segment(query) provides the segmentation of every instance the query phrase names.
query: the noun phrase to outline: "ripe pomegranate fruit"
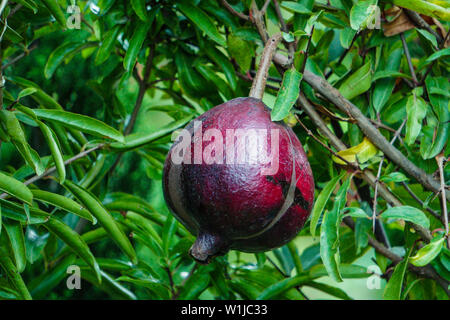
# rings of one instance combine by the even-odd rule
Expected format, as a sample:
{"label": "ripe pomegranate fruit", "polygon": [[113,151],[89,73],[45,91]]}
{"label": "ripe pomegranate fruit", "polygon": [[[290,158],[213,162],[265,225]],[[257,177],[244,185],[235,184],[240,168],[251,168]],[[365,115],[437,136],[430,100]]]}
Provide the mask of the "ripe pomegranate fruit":
{"label": "ripe pomegranate fruit", "polygon": [[[260,99],[250,97],[234,99],[211,109],[190,122],[170,150],[164,165],[163,176],[163,192],[169,208],[176,218],[197,238],[190,250],[191,256],[200,263],[208,263],[213,256],[222,255],[231,249],[247,252],[258,252],[270,250],[281,246],[293,239],[303,226],[311,212],[314,196],[314,182],[312,172],[301,143],[290,127],[283,122],[272,122],[270,116],[270,110]],[[245,133],[252,132],[246,140],[229,134],[240,130]],[[266,155],[265,161],[254,161],[262,154]],[[240,156],[246,156],[245,161],[235,161]]]}

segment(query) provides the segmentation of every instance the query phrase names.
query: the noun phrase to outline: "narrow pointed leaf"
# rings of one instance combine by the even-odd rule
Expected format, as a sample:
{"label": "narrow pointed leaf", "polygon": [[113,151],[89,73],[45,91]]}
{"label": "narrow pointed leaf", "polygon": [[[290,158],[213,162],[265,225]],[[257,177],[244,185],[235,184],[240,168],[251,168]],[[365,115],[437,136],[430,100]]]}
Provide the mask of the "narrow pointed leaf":
{"label": "narrow pointed leaf", "polygon": [[284,119],[289,113],[292,107],[296,101],[299,95],[300,91],[300,83],[303,75],[294,69],[289,69],[291,70],[286,71],[284,75],[283,80],[280,91],[279,91],[273,108],[271,112],[271,121],[279,121]]}
{"label": "narrow pointed leaf", "polygon": [[381,214],[381,218],[388,219],[402,219],[416,224],[428,229],[430,226],[430,222],[426,215],[420,210],[416,208],[409,206],[399,206],[393,207],[388,209]]}
{"label": "narrow pointed leaf", "polygon": [[31,205],[32,199],[33,201],[33,196],[31,192],[26,185],[19,181],[1,172],[0,173],[0,190],[5,192]]}
{"label": "narrow pointed leaf", "polygon": [[43,226],[53,233],[65,243],[78,255],[89,265],[96,274],[98,281],[101,282],[101,278],[100,269],[96,261],[94,256],[87,245],[80,236],[79,234],[58,219],[53,217],[51,217]]}
{"label": "narrow pointed leaf", "polygon": [[106,137],[120,142],[124,141],[123,135],[117,130],[98,120],[84,115],[58,110],[32,109],[38,118],[57,123],[67,127],[72,128],[94,135],[102,137]]}
{"label": "narrow pointed leaf", "polygon": [[67,179],[64,184],[64,185],[86,208],[92,215],[96,217],[98,221],[122,250],[131,260],[134,264],[137,262],[136,254],[129,240],[113,218],[106,210],[100,202],[92,194]]}
{"label": "narrow pointed leaf", "polygon": [[317,225],[322,212],[326,205],[332,193],[335,189],[343,174],[335,177],[329,181],[319,194],[315,202],[314,207],[312,211],[311,217],[310,230],[312,236],[315,236]]}
{"label": "narrow pointed leaf", "polygon": [[33,194],[35,200],[38,200],[52,205],[72,213],[81,217],[95,224],[97,220],[92,216],[88,210],[87,210],[80,204],[71,199],[61,195],[46,191],[35,189],[30,190]]}
{"label": "narrow pointed leaf", "polygon": [[441,239],[434,241],[431,242],[420,249],[414,256],[409,258],[409,262],[416,266],[421,267],[422,267],[428,264],[436,258],[442,250],[445,239],[445,237],[442,237]]}

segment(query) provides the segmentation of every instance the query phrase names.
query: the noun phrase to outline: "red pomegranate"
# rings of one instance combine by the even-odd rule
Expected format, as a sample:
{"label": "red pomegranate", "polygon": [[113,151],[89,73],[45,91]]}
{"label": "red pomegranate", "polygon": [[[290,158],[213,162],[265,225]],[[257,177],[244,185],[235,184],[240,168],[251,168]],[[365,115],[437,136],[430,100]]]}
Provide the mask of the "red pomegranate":
{"label": "red pomegranate", "polygon": [[237,98],[215,107],[190,122],[181,133],[171,148],[164,164],[163,177],[163,188],[164,196],[169,208],[176,218],[197,238],[190,250],[191,256],[200,263],[208,263],[212,257],[225,254],[231,249],[247,252],[258,252],[270,250],[281,246],[293,239],[303,226],[310,214],[314,198],[314,182],[312,172],[301,143],[290,127],[283,122],[271,122],[270,110],[262,101],[267,74],[273,55],[282,36],[278,33],[267,42],[248,98]]}
{"label": "red pomegranate", "polygon": [[[260,252],[282,246],[294,238],[306,221],[312,208],[314,195],[314,182],[310,166],[301,144],[291,128],[281,122],[271,122],[270,109],[260,100],[253,98],[237,98],[213,108],[189,123],[185,128],[192,139],[189,144],[190,154],[184,154],[184,164],[173,161],[173,153],[184,138],[174,143],[165,162],[163,176],[163,189],[166,202],[174,215],[197,239],[190,252],[198,262],[207,262],[212,256],[224,254],[230,249],[234,249],[247,252]],[[227,163],[227,155],[226,136],[230,129],[252,130],[257,133],[278,131],[278,154],[272,154],[258,147],[251,147],[252,141],[247,141],[246,145],[236,138],[233,150],[234,156],[241,152],[246,155],[264,152],[271,157],[264,165],[257,161],[244,163]],[[207,132],[209,129],[217,129],[223,137],[223,151],[219,163],[212,163],[208,158],[207,147],[217,141],[205,139],[197,144],[203,151],[202,163],[195,164],[195,132]],[[271,134],[267,133],[262,138],[267,140],[266,149],[272,150]],[[277,165],[279,169],[269,174],[263,174],[261,168],[269,172]],[[202,125],[194,129],[196,121]],[[213,157],[216,150],[212,150]]]}

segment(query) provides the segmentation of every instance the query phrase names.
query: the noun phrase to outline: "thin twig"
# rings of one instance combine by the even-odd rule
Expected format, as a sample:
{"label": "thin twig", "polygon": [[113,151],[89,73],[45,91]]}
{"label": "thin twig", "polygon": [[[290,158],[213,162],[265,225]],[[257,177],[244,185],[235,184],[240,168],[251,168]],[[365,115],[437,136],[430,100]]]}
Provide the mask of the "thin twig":
{"label": "thin twig", "polygon": [[[337,66],[339,66],[347,55],[351,50],[356,40],[360,33],[361,32],[357,32],[354,36],[349,47],[344,52],[340,57],[336,65]],[[325,75],[325,79],[328,79],[331,75],[333,72],[331,68]]]}
{"label": "thin twig", "polygon": [[250,21],[249,16],[246,15],[237,11],[225,0],[221,0],[222,5],[232,14],[246,21]]}
{"label": "thin twig", "polygon": [[[374,194],[373,207],[372,213],[373,225],[373,231],[375,234],[375,225],[377,214],[377,208],[376,210],[378,195],[378,190],[379,180],[381,175],[381,171],[385,156],[383,155],[380,162],[375,182]],[[406,123],[406,119],[404,119],[404,120],[398,129],[395,133],[390,143],[393,145],[395,141],[398,137],[399,136],[401,131]]]}
{"label": "thin twig", "polygon": [[404,36],[404,35],[403,31],[400,35],[403,46],[407,60],[411,75],[413,79],[414,85],[418,85],[418,81],[415,73],[414,68],[412,64],[410,53]]}
{"label": "thin twig", "polygon": [[315,29],[315,25],[313,25],[311,29],[311,33],[308,40],[306,48],[304,55],[303,63],[301,67],[301,71],[299,71],[303,74],[306,67],[307,61],[309,54],[309,50],[312,40],[313,34]]}
{"label": "thin twig", "polygon": [[260,11],[261,15],[264,15],[266,12],[271,0],[266,0],[263,6]]}
{"label": "thin twig", "polygon": [[144,75],[142,81],[139,81],[139,91],[131,117],[129,122],[123,134],[127,135],[131,132],[134,126],[140,109],[142,105],[143,100],[146,91],[148,87],[147,83],[150,77],[151,73],[154,54],[155,48],[155,43],[150,47],[150,51],[146,61]]}
{"label": "thin twig", "polygon": [[441,216],[435,211],[428,206],[425,206],[425,204],[409,187],[403,180],[401,183],[401,184],[414,200],[415,200],[426,210],[436,218],[436,219],[441,220]]}
{"label": "thin twig", "polygon": [[[282,13],[279,4],[277,0],[273,0],[274,8],[275,6],[275,11],[280,22],[281,28],[282,31],[286,33],[290,33],[287,25],[282,15]],[[296,48],[295,49],[295,44],[293,41],[287,43],[287,48],[289,52],[289,60],[293,61],[294,56]]]}
{"label": "thin twig", "polygon": [[328,146],[324,143],[311,132],[312,131],[308,129],[299,118],[298,115],[294,114],[294,116],[296,119],[298,123],[299,123],[309,136],[310,136],[320,144],[331,153],[336,157],[355,169],[358,169],[357,165],[354,163],[352,163],[347,160],[338,154],[334,151]]}
{"label": "thin twig", "polygon": [[13,58],[9,61],[3,65],[1,66],[1,70],[3,70],[7,68],[15,63],[24,57],[29,55],[30,52],[37,48],[37,46],[39,45],[35,44],[31,46],[28,49],[17,56]]}
{"label": "thin twig", "polygon": [[[74,162],[75,161],[80,159],[95,151],[104,147],[108,145],[106,143],[102,143],[98,145],[82,152],[65,161],[63,165],[68,165]],[[48,176],[57,171],[55,166],[53,166],[40,175],[36,175],[32,177],[24,182],[25,185],[28,185]],[[9,195],[6,193],[4,193],[0,195],[0,199],[4,199]]]}
{"label": "thin twig", "polygon": [[444,168],[444,163],[446,160],[442,153],[441,155],[436,156],[436,160],[438,164],[440,181],[441,191],[441,202],[442,210],[443,222],[445,227],[445,231],[447,239],[447,246],[450,250],[450,240],[449,225],[447,207],[445,195],[445,189]]}

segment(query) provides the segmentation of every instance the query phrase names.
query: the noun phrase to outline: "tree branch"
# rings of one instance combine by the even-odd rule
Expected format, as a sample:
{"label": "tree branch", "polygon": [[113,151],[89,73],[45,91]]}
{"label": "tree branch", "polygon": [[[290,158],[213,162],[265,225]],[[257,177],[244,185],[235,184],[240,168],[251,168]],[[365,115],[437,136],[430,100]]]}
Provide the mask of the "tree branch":
{"label": "tree branch", "polygon": [[[376,146],[391,160],[413,177],[427,189],[436,193],[440,191],[440,184],[413,163],[407,158],[397,149],[389,143],[385,137],[374,127],[369,119],[365,117],[359,109],[349,101],[342,96],[339,91],[332,86],[324,79],[314,74],[307,70],[304,71],[304,80],[335,105],[342,111],[352,116],[356,121],[363,132],[372,142]],[[450,193],[446,193],[446,198],[450,200]]]}
{"label": "tree branch", "polygon": [[[344,143],[335,135],[330,130],[311,104],[301,92],[298,101],[302,107],[314,123],[322,132],[329,140],[332,145],[339,151],[347,149]],[[390,205],[395,206],[401,206],[403,205],[387,188],[384,184],[379,183],[378,187],[378,191],[381,197],[385,199]],[[362,172],[360,176],[374,188],[377,180],[376,178],[370,170],[366,168]],[[416,224],[412,224],[414,228],[421,236],[425,241],[429,242],[432,238],[430,231]]]}
{"label": "tree branch", "polygon": [[272,59],[278,44],[282,37],[281,33],[277,33],[268,40],[264,48],[257,73],[253,81],[249,95],[250,96],[261,100],[263,96],[266,84],[268,73],[269,68],[272,62]]}
{"label": "tree branch", "polygon": [[403,10],[410,20],[418,27],[422,29],[424,29],[436,37],[436,38],[439,44],[440,43],[444,40],[443,39],[435,30],[434,31],[431,27],[419,14],[414,11],[407,9]]}

